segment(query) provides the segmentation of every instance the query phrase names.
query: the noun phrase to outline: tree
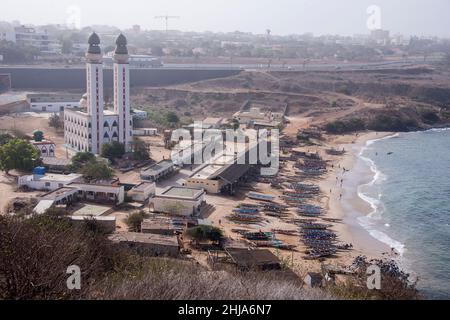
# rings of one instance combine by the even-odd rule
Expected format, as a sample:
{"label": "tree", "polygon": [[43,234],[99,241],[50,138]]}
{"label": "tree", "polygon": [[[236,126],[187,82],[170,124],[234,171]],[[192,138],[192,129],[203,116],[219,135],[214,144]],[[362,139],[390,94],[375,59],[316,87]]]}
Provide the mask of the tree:
{"label": "tree", "polygon": [[48,123],[50,127],[55,127],[53,128],[59,129],[63,127],[63,122],[60,116],[56,113],[55,113],[49,118],[49,122]]}
{"label": "tree", "polygon": [[31,171],[35,166],[39,164],[39,160],[40,152],[35,148],[28,142],[22,139],[12,139],[7,143],[0,147],[0,169],[8,173],[10,170],[15,169],[23,171]]}
{"label": "tree", "polygon": [[175,112],[171,111],[169,111],[166,115],[166,121],[170,124],[177,124],[180,120],[178,116]]}
{"label": "tree", "polygon": [[133,232],[140,232],[141,230],[141,224],[143,221],[145,217],[145,213],[142,211],[137,211],[139,212],[135,212],[129,215],[125,221],[128,227],[128,231]]}
{"label": "tree", "polygon": [[195,240],[198,241],[210,240],[214,242],[218,242],[223,238],[223,234],[222,230],[216,227],[212,226],[203,225],[199,225],[199,226],[194,227],[187,230],[187,234]]}
{"label": "tree", "polygon": [[93,160],[89,162],[86,165],[81,168],[81,173],[87,181],[106,180],[111,179],[113,176],[113,171],[106,163],[102,161]]}
{"label": "tree", "polygon": [[136,160],[142,161],[147,160],[150,158],[150,153],[148,145],[143,141],[137,138],[133,138],[133,158]]}
{"label": "tree", "polygon": [[125,153],[125,148],[124,144],[116,141],[112,141],[114,142],[106,143],[102,145],[101,156],[110,160],[111,161],[113,161],[118,158],[122,157]]}
{"label": "tree", "polygon": [[13,139],[13,135],[12,137],[9,133],[1,133],[0,136],[0,146],[1,146],[7,143]]}
{"label": "tree", "polygon": [[233,130],[235,130],[235,131],[239,129],[240,125],[239,121],[237,119],[233,119],[231,122]]}
{"label": "tree", "polygon": [[79,170],[85,165],[91,161],[95,160],[95,155],[89,152],[79,152],[74,156],[72,157],[72,161],[71,170],[73,171],[77,171]]}

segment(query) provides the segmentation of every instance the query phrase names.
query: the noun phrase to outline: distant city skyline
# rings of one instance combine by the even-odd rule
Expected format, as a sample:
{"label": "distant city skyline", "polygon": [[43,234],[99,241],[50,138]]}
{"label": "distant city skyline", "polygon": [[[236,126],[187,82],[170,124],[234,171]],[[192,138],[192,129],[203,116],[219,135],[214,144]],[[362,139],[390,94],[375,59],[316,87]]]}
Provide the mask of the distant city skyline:
{"label": "distant city skyline", "polygon": [[[0,19],[11,22],[17,20],[24,24],[63,24],[72,23],[82,27],[93,25],[109,25],[124,29],[130,28],[134,25],[140,25],[143,29],[154,30],[165,30],[165,19],[157,19],[153,17],[169,14],[181,18],[169,20],[169,28],[184,31],[198,31],[227,32],[238,31],[262,34],[269,28],[274,35],[303,34],[311,32],[317,35],[329,34],[348,35],[369,33],[368,20],[375,18],[382,29],[390,30],[392,35],[396,34],[426,36],[450,37],[450,20],[447,15],[450,10],[450,0],[389,0],[280,0],[276,1],[261,0],[127,0],[126,4],[109,1],[65,0],[54,1],[50,0],[2,0],[2,14]],[[377,12],[368,13],[368,8],[379,8],[379,20]]]}

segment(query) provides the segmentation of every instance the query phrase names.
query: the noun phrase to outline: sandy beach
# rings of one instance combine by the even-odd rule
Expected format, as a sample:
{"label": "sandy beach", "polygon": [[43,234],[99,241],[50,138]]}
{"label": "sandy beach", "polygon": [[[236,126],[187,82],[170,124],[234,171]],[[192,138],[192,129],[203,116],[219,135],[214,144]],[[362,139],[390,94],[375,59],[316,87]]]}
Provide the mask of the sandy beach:
{"label": "sandy beach", "polygon": [[[373,258],[379,258],[385,253],[391,253],[391,248],[370,235],[368,231],[363,228],[358,221],[358,218],[369,214],[372,210],[371,206],[358,195],[358,187],[362,184],[370,182],[373,178],[374,174],[367,165],[360,163],[363,161],[358,157],[361,151],[369,140],[374,140],[383,138],[392,135],[392,133],[384,133],[369,132],[357,135],[346,135],[333,137],[329,144],[339,150],[344,149],[347,151],[345,155],[329,158],[332,162],[332,167],[327,175],[319,184],[322,190],[328,190],[329,194],[327,205],[328,213],[328,217],[342,219],[342,223],[336,224],[335,229],[343,242],[352,243],[353,247],[351,256],[364,255]],[[358,164],[358,168],[354,167]]]}

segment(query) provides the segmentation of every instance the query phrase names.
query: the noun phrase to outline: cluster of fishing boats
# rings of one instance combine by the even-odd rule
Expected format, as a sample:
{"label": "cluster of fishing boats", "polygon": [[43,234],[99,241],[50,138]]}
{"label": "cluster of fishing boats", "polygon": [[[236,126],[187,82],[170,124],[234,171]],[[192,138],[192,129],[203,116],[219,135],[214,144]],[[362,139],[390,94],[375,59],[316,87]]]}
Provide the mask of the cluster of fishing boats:
{"label": "cluster of fishing boats", "polygon": [[299,173],[303,176],[319,176],[327,172],[327,165],[326,161],[321,158],[317,153],[314,157],[305,157],[299,161],[298,160],[294,166],[298,169],[299,169]]}
{"label": "cluster of fishing boats", "polygon": [[271,247],[281,249],[291,250],[295,248],[295,245],[291,245],[287,244],[280,240],[276,239],[274,232],[264,232],[260,231],[258,232],[246,232],[242,233],[242,236],[246,239],[252,242],[253,245],[257,247]]}

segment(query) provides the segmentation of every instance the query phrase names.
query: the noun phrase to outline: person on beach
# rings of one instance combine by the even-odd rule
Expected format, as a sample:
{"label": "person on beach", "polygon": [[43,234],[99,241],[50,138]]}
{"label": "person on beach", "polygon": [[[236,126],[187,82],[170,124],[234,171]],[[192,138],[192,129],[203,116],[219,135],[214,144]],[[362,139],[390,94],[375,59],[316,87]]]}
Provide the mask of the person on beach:
{"label": "person on beach", "polygon": [[339,200],[343,199],[342,198],[342,194],[340,194]]}

